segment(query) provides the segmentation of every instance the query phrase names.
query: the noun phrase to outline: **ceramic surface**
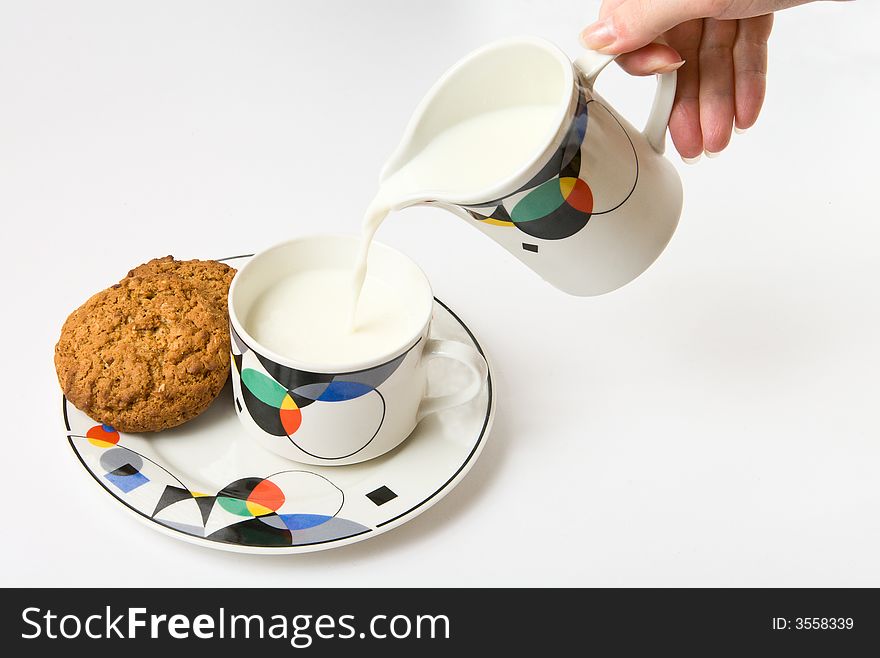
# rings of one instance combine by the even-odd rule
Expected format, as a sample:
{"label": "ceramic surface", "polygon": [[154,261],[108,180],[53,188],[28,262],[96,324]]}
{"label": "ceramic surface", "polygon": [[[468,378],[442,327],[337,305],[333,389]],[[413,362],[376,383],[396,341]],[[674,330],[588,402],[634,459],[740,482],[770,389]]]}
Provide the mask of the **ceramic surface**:
{"label": "ceramic surface", "polygon": [[658,77],[658,88],[645,130],[639,132],[594,90],[596,77],[612,58],[591,52],[572,63],[555,45],[538,38],[518,38],[491,43],[465,57],[441,78],[418,107],[399,146],[382,173],[383,181],[404,165],[435,134],[470,115],[516,105],[553,104],[559,107],[557,123],[544,148],[528,162],[523,162],[517,174],[487,190],[425,191],[402,205],[431,204],[447,208],[491,238],[554,286],[572,295],[587,296],[603,294],[623,286],[643,273],[665,249],[677,226],[682,208],[682,184],[673,166],[663,157],[666,129],[677,82],[675,71]]}

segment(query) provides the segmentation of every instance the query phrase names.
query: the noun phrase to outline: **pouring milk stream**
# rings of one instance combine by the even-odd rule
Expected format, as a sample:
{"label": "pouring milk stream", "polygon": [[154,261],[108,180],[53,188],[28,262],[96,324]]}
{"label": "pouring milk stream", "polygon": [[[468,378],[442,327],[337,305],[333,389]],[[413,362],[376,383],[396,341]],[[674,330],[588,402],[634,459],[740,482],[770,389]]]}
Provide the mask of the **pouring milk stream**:
{"label": "pouring milk stream", "polygon": [[358,299],[368,273],[368,254],[373,237],[388,213],[411,205],[432,204],[451,211],[489,236],[554,286],[572,295],[591,296],[613,291],[641,275],[663,251],[678,224],[682,205],[681,182],[673,166],[663,157],[667,125],[675,95],[677,77],[675,71],[657,76],[657,89],[644,131],[635,129],[594,91],[595,80],[612,58],[589,50],[574,62],[550,42],[535,38],[513,38],[489,44],[463,58],[437,81],[416,110],[397,149],[384,168],[380,188],[365,214],[361,247],[352,279],[352,327],[356,327],[362,312]]}
{"label": "pouring milk stream", "polygon": [[482,189],[513,174],[521,162],[533,156],[551,136],[556,108],[551,105],[527,105],[482,114],[463,121],[438,134],[419,154],[383,183],[365,214],[360,248],[353,271],[323,269],[298,273],[280,282],[257,302],[250,317],[255,333],[263,344],[279,353],[304,353],[328,362],[362,359],[385,351],[414,331],[413,319],[409,317],[407,302],[391,284],[376,277],[368,277],[368,256],[376,231],[391,211],[423,191],[436,190]]}
{"label": "pouring milk stream", "polygon": [[416,156],[382,183],[378,192],[365,213],[361,247],[355,267],[353,280],[352,325],[356,331],[359,301],[367,273],[369,249],[376,232],[389,213],[420,193],[427,191],[459,191],[463,189],[482,190],[513,175],[523,162],[534,156],[555,133],[554,121],[557,109],[554,105],[542,104],[507,108],[488,112],[468,118],[436,135]]}

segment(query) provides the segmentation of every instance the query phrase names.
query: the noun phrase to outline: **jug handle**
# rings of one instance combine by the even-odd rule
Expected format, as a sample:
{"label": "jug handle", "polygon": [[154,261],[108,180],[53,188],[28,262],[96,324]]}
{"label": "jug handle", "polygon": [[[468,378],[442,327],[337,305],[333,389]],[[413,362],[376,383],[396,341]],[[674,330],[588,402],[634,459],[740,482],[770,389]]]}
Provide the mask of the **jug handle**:
{"label": "jug handle", "polygon": [[[677,71],[658,75],[658,83],[652,106],[643,133],[648,142],[658,154],[663,154],[665,150],[665,139],[667,127],[675,97],[677,81]],[[588,50],[581,56],[575,60],[575,65],[582,73],[586,79],[587,86],[592,89],[596,79],[601,72],[615,57]]]}

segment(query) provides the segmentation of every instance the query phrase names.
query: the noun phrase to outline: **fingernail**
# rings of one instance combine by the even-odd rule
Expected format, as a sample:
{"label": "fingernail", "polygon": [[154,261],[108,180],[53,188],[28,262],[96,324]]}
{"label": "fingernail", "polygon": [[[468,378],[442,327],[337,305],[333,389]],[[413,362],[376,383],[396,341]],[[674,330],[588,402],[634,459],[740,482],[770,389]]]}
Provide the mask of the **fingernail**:
{"label": "fingernail", "polygon": [[691,158],[683,157],[682,158],[683,162],[684,162],[689,165],[691,165],[695,164],[700,161],[701,157],[701,153],[696,156]]}
{"label": "fingernail", "polygon": [[685,64],[684,60],[678,62],[667,65],[656,70],[655,73],[660,74],[669,73],[674,71],[678,69]]}
{"label": "fingernail", "polygon": [[595,50],[600,51],[614,43],[617,38],[616,32],[610,17],[598,22],[597,22],[583,30],[580,36],[582,42],[585,47]]}
{"label": "fingernail", "polygon": [[747,129],[742,129],[738,127],[734,126],[734,132],[737,134],[743,134],[747,132]]}
{"label": "fingernail", "polygon": [[708,158],[712,159],[717,158],[720,154],[720,152],[713,152],[706,150],[704,152],[707,157]]}

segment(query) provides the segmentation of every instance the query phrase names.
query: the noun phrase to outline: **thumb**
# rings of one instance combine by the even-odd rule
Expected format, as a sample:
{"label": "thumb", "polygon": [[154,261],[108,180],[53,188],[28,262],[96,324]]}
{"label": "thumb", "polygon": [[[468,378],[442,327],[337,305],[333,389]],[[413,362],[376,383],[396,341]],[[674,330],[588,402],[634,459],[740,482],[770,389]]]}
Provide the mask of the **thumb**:
{"label": "thumb", "polygon": [[608,54],[618,54],[633,51],[653,41],[659,36],[674,26],[695,18],[709,16],[723,9],[722,4],[729,4],[731,0],[689,0],[685,3],[672,0],[625,0],[604,18],[589,26],[581,33],[581,40],[586,47]]}

